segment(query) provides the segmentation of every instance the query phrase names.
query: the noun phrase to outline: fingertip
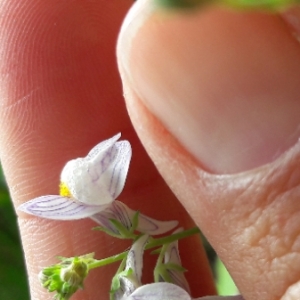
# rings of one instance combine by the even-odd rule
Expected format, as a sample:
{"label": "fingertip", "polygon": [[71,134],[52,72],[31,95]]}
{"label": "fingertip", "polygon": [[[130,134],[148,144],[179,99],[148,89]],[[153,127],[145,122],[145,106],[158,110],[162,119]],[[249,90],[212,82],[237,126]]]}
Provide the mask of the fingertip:
{"label": "fingertip", "polygon": [[270,163],[295,144],[299,137],[299,86],[298,81],[300,65],[299,45],[278,15],[254,12],[242,13],[212,6],[194,13],[163,13],[147,1],[140,1],[127,17],[120,35],[118,46],[119,67],[123,78],[123,82],[129,84],[144,104],[200,163],[204,169],[212,173],[223,174],[242,172]]}
{"label": "fingertip", "polygon": [[21,2],[12,0],[1,3],[0,33],[1,37],[0,46],[1,59],[0,68],[1,79],[0,84],[0,124],[1,128],[0,139],[0,153],[3,166],[11,192],[13,200],[17,202],[29,199],[49,191],[55,193],[57,189],[59,172],[66,161],[72,157],[82,155],[96,143],[120,130],[129,131],[130,124],[124,108],[119,77],[115,63],[115,42],[122,19],[131,4],[126,1],[94,1],[90,2],[74,1],[39,1],[26,0]]}

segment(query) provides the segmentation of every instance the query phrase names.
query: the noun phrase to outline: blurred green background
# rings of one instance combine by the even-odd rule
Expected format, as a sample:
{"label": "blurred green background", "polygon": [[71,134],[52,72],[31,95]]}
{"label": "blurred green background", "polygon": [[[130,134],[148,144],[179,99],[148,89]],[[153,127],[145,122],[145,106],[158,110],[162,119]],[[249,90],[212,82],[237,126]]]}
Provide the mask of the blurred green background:
{"label": "blurred green background", "polygon": [[[27,282],[26,271],[22,249],[19,234],[15,212],[11,203],[7,187],[0,164],[0,300],[30,300]],[[216,280],[216,285],[220,295],[229,295],[236,294],[237,290],[226,269],[206,240],[204,238],[204,244],[206,248],[208,257],[210,261]]]}

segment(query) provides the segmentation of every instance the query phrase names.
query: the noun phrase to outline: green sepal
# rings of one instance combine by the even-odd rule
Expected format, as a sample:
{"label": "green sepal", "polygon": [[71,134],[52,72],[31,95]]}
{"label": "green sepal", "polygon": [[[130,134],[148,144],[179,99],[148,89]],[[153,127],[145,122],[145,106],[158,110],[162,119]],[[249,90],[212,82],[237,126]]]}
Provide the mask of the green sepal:
{"label": "green sepal", "polygon": [[115,294],[121,287],[120,277],[126,277],[129,279],[132,274],[133,274],[133,271],[130,267],[128,270],[124,270],[126,263],[127,255],[122,261],[117,271],[112,280],[112,282],[110,292],[110,300],[114,300],[115,298]]}
{"label": "green sepal", "polygon": [[133,271],[130,267],[128,270],[125,270],[117,274],[113,277],[110,293],[115,293],[120,287],[120,277],[125,277],[129,278],[133,273]]}
{"label": "green sepal", "polygon": [[121,238],[120,235],[104,227],[98,226],[93,228],[92,229],[92,230],[99,231],[101,231],[113,237],[117,238]]}
{"label": "green sepal", "polygon": [[174,270],[180,272],[185,272],[188,270],[186,269],[180,265],[179,264],[171,263],[167,263],[163,265],[165,266],[164,267],[169,270]]}
{"label": "green sepal", "polygon": [[158,248],[150,252],[151,255],[156,255],[161,253],[162,249],[162,247]]}
{"label": "green sepal", "polygon": [[136,211],[132,219],[132,226],[130,230],[131,233],[135,233],[134,232],[138,226],[139,220],[139,216],[140,212],[138,211]]}
{"label": "green sepal", "polygon": [[135,235],[129,230],[120,222],[119,221],[114,219],[111,219],[109,220],[119,232],[120,234],[119,238],[127,239],[131,239],[135,238]]}
{"label": "green sepal", "polygon": [[133,220],[133,225],[131,229],[129,231],[122,223],[115,219],[109,219],[110,223],[115,227],[118,232],[118,233],[115,232],[104,227],[98,226],[93,228],[93,230],[97,230],[102,231],[111,236],[116,238],[123,239],[135,239],[136,237],[137,236],[133,233],[138,224],[138,214],[135,214]]}
{"label": "green sepal", "polygon": [[164,266],[163,264],[161,265],[156,267],[154,271],[154,281],[156,282],[160,282],[162,281],[172,283],[172,279],[168,271]]}

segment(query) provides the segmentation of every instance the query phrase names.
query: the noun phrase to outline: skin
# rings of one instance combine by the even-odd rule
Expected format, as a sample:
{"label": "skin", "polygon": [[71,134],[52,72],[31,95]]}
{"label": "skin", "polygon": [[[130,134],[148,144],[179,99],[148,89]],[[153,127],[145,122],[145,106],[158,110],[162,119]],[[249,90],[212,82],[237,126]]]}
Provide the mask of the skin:
{"label": "skin", "polygon": [[[125,109],[120,78],[117,69],[115,55],[115,48],[117,36],[122,21],[131,3],[127,1],[91,1],[85,4],[81,1],[23,1],[23,6],[19,7],[19,1],[6,1],[1,6],[2,15],[1,22],[2,49],[1,80],[2,91],[0,116],[1,122],[1,159],[15,207],[23,202],[40,195],[58,193],[59,176],[62,168],[68,160],[85,155],[97,143],[112,136],[118,132],[122,132],[122,138],[130,140],[134,152],[125,190],[119,198],[133,208],[141,210],[150,216],[164,220],[178,219],[185,228],[193,227],[194,223],[162,179],[138,139]],[[32,299],[52,299],[53,296],[40,286],[37,276],[38,272],[44,267],[57,262],[56,256],[73,256],[96,251],[96,258],[103,258],[124,251],[130,244],[108,237],[102,233],[91,230],[96,224],[89,219],[71,222],[61,222],[42,219],[24,214],[17,211],[28,272]],[[188,248],[195,247],[195,255],[191,257],[188,251],[182,254],[187,268],[200,270],[201,282],[192,278],[192,272],[188,275],[195,295],[213,294],[214,289],[206,258],[198,237],[193,237],[187,240]],[[85,290],[77,293],[73,299],[107,299],[111,279],[119,265],[113,265],[91,272],[85,284]],[[150,271],[144,280],[150,282],[151,276]]]}
{"label": "skin", "polygon": [[[178,219],[184,227],[200,226],[230,271],[245,299],[273,300],[278,299],[293,300],[293,292],[297,297],[297,286],[300,276],[299,212],[300,148],[295,139],[286,144],[281,155],[275,159],[259,158],[254,152],[255,164],[251,165],[246,160],[231,163],[230,175],[221,176],[225,171],[210,163],[208,156],[191,154],[187,140],[182,143],[170,121],[163,118],[140,90],[140,83],[136,81],[136,72],[157,83],[142,58],[156,47],[158,55],[166,33],[172,48],[172,33],[178,33],[187,40],[182,46],[194,61],[204,53],[203,38],[207,44],[219,37],[223,44],[212,53],[212,60],[221,58],[230,43],[238,43],[240,63],[251,64],[251,50],[244,46],[250,32],[255,32],[256,41],[261,42],[261,57],[267,60],[271,53],[280,63],[279,82],[286,99],[299,96],[300,88],[286,89],[285,84],[300,76],[300,69],[285,67],[299,64],[300,58],[299,46],[289,26],[280,17],[254,13],[243,17],[214,7],[205,15],[197,14],[191,20],[175,14],[164,31],[157,30],[163,16],[157,12],[146,18],[135,40],[142,42],[140,47],[136,46],[123,57],[120,53],[128,34],[125,29],[120,38],[118,49],[118,60],[130,118],[122,98],[122,87],[116,64],[115,47],[121,23],[131,4],[124,0],[70,1],[30,0],[22,1],[2,1],[0,8],[0,94],[0,156],[15,207],[37,196],[58,193],[59,173],[67,160],[84,155],[97,143],[121,131],[122,138],[130,140],[133,148],[133,157],[126,186],[119,199],[130,206],[158,219]],[[32,299],[52,299],[51,295],[40,287],[37,276],[41,268],[56,262],[55,255],[72,256],[95,251],[98,258],[105,257],[124,250],[129,244],[90,230],[94,225],[91,220],[62,222],[40,219],[17,212],[28,271]],[[190,283],[193,295],[198,297],[216,293],[203,249],[197,237],[186,239],[181,251],[184,266],[188,269],[187,278]],[[111,266],[92,272],[86,282],[86,289],[75,294],[74,299],[107,299],[111,277],[118,266]],[[252,94],[255,85],[246,86],[250,79],[243,75],[245,70],[236,70],[233,60],[221,65],[218,71],[232,77],[244,91],[245,99]],[[292,119],[287,117],[299,104],[288,100],[283,114],[286,126],[281,135],[294,135],[300,119],[296,113]],[[216,92],[216,99],[234,99],[232,94],[241,92],[228,90],[222,76],[217,77],[213,85],[221,87]],[[270,68],[259,79],[259,89],[270,88]],[[238,36],[232,30],[222,31],[223,26],[213,26],[221,20],[229,29],[238,19],[240,23]],[[213,110],[205,100],[193,113],[200,113],[199,107],[214,115],[222,115],[222,111]],[[205,29],[200,40],[193,29],[204,24]],[[197,82],[203,71],[211,67],[209,60],[204,68],[200,68],[195,75]],[[266,124],[271,124],[265,134],[273,136],[271,120],[265,119]],[[199,81],[203,90],[210,86],[210,81]],[[147,5],[142,2],[142,13],[147,11]],[[151,280],[151,273],[145,275],[146,282]],[[262,43],[270,38],[272,32],[272,43]],[[194,103],[187,101],[186,105],[194,108]],[[290,51],[281,48],[288,43]],[[132,67],[136,56],[136,70]],[[206,139],[202,132],[201,139]]]}

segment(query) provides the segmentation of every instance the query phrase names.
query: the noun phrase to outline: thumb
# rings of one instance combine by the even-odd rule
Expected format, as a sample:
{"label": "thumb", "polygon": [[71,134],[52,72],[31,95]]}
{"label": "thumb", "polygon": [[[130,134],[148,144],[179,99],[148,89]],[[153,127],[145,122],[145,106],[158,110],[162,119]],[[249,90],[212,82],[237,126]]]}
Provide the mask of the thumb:
{"label": "thumb", "polygon": [[245,299],[295,299],[292,295],[300,293],[300,201],[300,150],[299,137],[300,103],[299,99],[300,59],[299,45],[287,24],[277,15],[258,13],[240,13],[214,7],[192,13],[168,12],[157,9],[151,1],[138,1],[125,20],[119,39],[117,52],[129,114],[140,138],[163,176],[188,211],[206,235],[228,268]]}

